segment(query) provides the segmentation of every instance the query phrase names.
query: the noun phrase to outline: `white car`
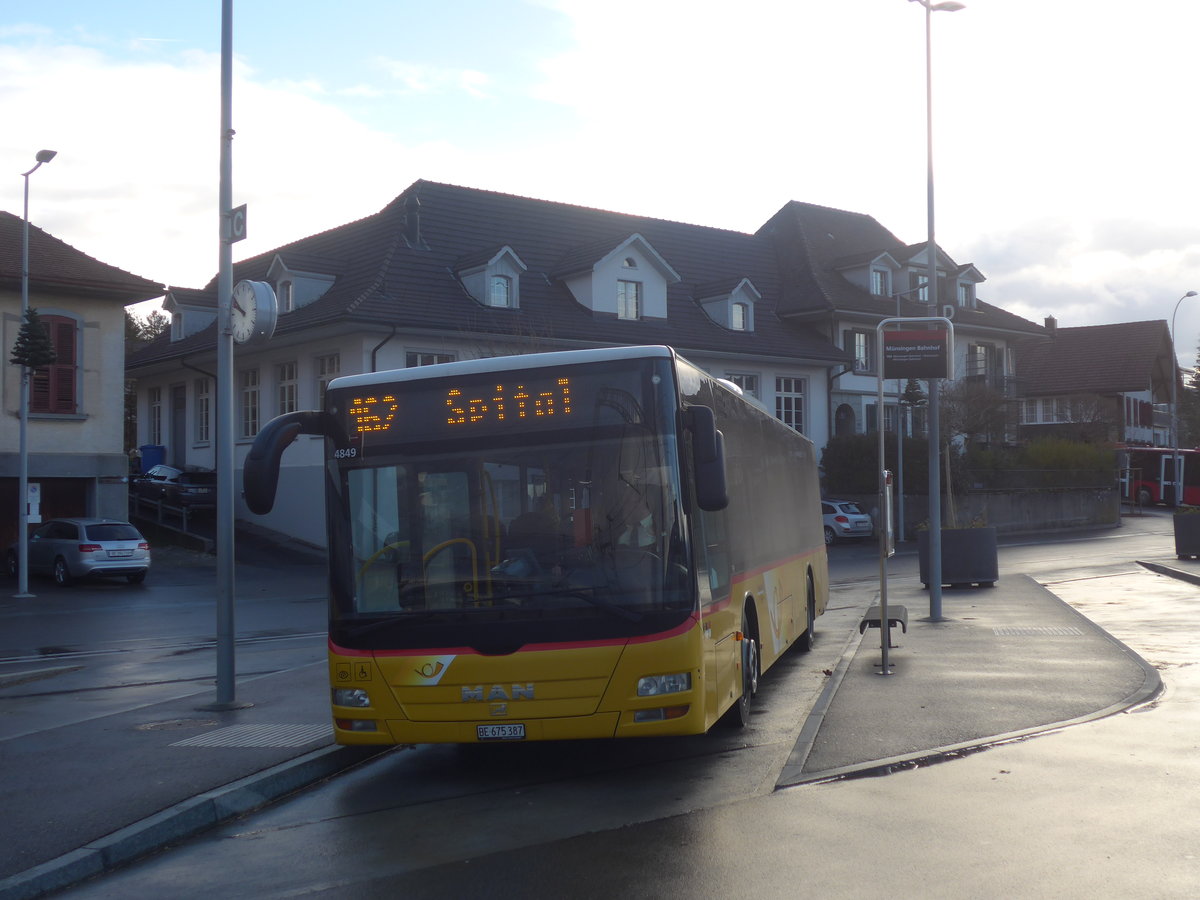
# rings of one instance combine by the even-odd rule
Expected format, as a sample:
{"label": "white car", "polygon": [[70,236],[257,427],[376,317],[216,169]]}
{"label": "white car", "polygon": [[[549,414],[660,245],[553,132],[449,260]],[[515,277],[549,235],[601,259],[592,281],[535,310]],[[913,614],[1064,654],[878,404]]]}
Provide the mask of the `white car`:
{"label": "white car", "polygon": [[822,507],[825,541],[827,545],[833,544],[836,540],[855,537],[870,538],[874,532],[872,518],[861,509],[856,502],[843,500],[822,500]]}

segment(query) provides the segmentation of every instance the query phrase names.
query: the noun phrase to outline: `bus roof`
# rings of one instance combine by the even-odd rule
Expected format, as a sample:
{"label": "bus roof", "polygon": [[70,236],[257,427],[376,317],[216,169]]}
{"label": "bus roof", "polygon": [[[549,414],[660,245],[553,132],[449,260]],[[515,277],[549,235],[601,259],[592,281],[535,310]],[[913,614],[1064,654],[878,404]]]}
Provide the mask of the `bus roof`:
{"label": "bus roof", "polygon": [[662,358],[677,358],[673,348],[661,345],[647,345],[588,349],[484,358],[344,376],[334,379],[329,385],[329,390],[374,385],[382,383],[419,380],[447,376],[458,376],[525,369],[631,359]]}

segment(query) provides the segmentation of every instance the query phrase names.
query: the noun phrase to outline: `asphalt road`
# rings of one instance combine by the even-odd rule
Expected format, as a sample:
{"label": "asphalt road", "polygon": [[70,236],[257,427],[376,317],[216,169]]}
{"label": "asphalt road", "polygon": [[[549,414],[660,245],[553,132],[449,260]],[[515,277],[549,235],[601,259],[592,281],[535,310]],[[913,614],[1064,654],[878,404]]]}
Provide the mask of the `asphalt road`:
{"label": "asphalt road", "polygon": [[[397,750],[355,771],[128,868],[66,892],[73,897],[209,896],[448,897],[462,896],[687,897],[726,895],[860,897],[1196,897],[1200,883],[1197,807],[1200,797],[1200,677],[1196,587],[1148,572],[1134,560],[1170,556],[1170,519],[1151,514],[1111,532],[1010,542],[1001,549],[1001,571],[1028,573],[1159,667],[1167,691],[1145,708],[930,766],[874,778],[773,790],[776,776],[861,607],[872,591],[873,547],[834,547],[835,588],[815,653],[792,659],[765,681],[752,729],[670,741]],[[894,577],[915,576],[916,559],[903,554],[891,567]]]}

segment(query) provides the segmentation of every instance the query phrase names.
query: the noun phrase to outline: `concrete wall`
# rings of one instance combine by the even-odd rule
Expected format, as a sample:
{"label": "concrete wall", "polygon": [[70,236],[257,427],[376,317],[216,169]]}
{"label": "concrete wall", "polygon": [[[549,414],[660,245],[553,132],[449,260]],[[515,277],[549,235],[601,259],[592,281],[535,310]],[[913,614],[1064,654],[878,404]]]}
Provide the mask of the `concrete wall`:
{"label": "concrete wall", "polygon": [[[959,527],[964,527],[978,519],[984,524],[996,527],[999,534],[1109,527],[1120,525],[1120,500],[1116,487],[1104,489],[1069,489],[1005,492],[973,492],[943,500],[942,527],[952,527],[951,507]],[[923,494],[904,497],[905,538],[914,541],[918,525],[928,519],[927,497]],[[877,518],[878,502],[876,494],[835,498],[855,500]]]}

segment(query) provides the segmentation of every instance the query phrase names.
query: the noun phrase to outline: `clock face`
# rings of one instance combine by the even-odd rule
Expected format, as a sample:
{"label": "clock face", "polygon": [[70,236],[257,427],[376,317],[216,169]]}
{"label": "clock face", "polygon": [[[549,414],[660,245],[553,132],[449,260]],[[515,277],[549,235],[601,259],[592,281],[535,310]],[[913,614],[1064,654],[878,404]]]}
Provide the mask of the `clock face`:
{"label": "clock face", "polygon": [[237,284],[232,294],[231,323],[232,335],[237,343],[244,343],[250,340],[255,334],[257,318],[257,303],[254,289],[250,283],[244,281]]}
{"label": "clock face", "polygon": [[234,340],[241,343],[264,341],[272,337],[277,317],[276,297],[270,285],[264,282],[241,281],[234,287],[231,298],[231,330]]}

